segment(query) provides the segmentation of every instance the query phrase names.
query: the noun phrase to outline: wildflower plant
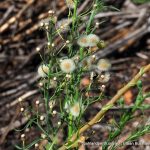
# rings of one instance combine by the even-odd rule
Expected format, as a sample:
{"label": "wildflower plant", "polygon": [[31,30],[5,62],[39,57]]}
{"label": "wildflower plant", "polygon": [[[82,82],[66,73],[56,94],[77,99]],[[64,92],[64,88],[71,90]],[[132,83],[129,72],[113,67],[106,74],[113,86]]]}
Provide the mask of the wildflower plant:
{"label": "wildflower plant", "polygon": [[[92,7],[85,12],[79,15],[77,7],[81,4],[79,0],[66,0],[66,4],[68,7],[68,18],[63,19],[63,21],[58,21],[55,12],[52,10],[49,11],[49,17],[40,23],[40,28],[44,30],[47,36],[47,41],[46,50],[43,55],[39,49],[39,48],[36,49],[40,56],[42,60],[42,64],[38,67],[37,72],[40,78],[38,82],[42,97],[35,102],[36,109],[31,111],[33,115],[28,124],[27,122],[26,128],[32,125],[36,125],[40,129],[41,137],[39,137],[29,145],[25,145],[25,136],[22,136],[23,142],[23,148],[17,146],[18,149],[30,149],[33,145],[37,148],[38,146],[42,146],[45,150],[55,150],[59,148],[62,144],[62,142],[59,142],[59,136],[63,127],[66,132],[65,137],[63,137],[63,143],[68,141],[67,148],[73,144],[70,139],[71,139],[72,135],[76,133],[80,129],[83,124],[83,120],[82,118],[88,106],[97,101],[101,101],[104,95],[105,87],[105,83],[107,83],[111,77],[109,72],[111,67],[111,63],[106,59],[98,59],[90,50],[91,47],[105,47],[104,41],[101,41],[98,35],[94,34],[96,24],[94,24],[94,17],[98,12],[102,10],[103,4],[100,0],[96,0],[92,2]],[[96,96],[91,96],[92,88],[96,85],[97,87],[97,80],[100,84],[97,88],[99,92]],[[88,16],[90,13],[89,19],[86,23],[83,21],[85,16],[89,17]],[[44,104],[44,111],[40,111],[40,104]],[[84,25],[84,30],[81,34],[80,28],[78,28],[82,25]],[[134,107],[132,111],[135,111],[139,106],[139,102],[136,107]],[[56,43],[60,40],[60,44]],[[103,147],[107,147],[106,143]],[[113,139],[109,139],[110,142]]]}

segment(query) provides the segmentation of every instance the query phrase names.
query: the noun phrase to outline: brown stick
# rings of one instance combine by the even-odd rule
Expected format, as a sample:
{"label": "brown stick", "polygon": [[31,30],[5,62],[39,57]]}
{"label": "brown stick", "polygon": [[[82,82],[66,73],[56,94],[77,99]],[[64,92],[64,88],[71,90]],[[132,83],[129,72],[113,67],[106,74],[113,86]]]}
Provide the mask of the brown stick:
{"label": "brown stick", "polygon": [[[141,76],[145,73],[149,71],[150,71],[150,64],[148,64],[148,65],[142,68],[139,72],[131,81],[118,91],[114,97],[105,105],[103,107],[95,116],[94,118],[87,123],[80,129],[79,130],[78,132],[74,134],[70,140],[71,142],[75,142],[80,135],[80,134],[84,132],[88,129],[95,124],[101,121],[107,111],[114,106],[115,102],[128,90],[133,86],[135,86],[135,85]],[[58,149],[60,150],[66,150],[66,146],[64,144],[63,146]]]}
{"label": "brown stick", "polygon": [[17,19],[19,19],[24,12],[36,1],[34,0],[29,0],[31,1],[27,1],[29,2],[18,12],[16,16],[11,17],[5,24],[1,26],[0,31],[0,33],[2,33],[8,29],[10,25],[14,23]]}

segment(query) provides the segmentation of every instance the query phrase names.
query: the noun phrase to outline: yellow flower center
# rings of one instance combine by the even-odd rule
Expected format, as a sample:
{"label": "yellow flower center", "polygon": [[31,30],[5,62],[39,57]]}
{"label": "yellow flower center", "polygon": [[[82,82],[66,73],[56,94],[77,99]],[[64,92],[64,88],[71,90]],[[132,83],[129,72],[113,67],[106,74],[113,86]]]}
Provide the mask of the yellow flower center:
{"label": "yellow flower center", "polygon": [[73,109],[74,112],[77,113],[81,110],[79,110],[79,105],[78,104],[74,106]]}
{"label": "yellow flower center", "polygon": [[83,43],[87,43],[87,39],[86,38],[82,38],[81,41]]}
{"label": "yellow flower center", "polygon": [[71,68],[71,64],[69,63],[65,63],[64,66],[66,69],[70,69]]}
{"label": "yellow flower center", "polygon": [[96,43],[97,41],[95,38],[91,38],[91,41],[92,43]]}

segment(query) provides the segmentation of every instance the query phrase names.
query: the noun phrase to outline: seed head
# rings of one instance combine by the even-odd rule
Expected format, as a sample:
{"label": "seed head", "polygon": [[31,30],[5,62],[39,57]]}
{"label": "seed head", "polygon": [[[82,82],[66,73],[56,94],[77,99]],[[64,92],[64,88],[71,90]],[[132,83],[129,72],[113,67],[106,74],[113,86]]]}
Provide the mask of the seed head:
{"label": "seed head", "polygon": [[40,105],[38,104],[40,103],[38,99],[35,103],[37,104],[35,105]]}
{"label": "seed head", "polygon": [[96,24],[96,27],[99,27],[100,23],[98,22],[96,22],[95,26]]}
{"label": "seed head", "polygon": [[35,145],[35,147],[36,149],[39,145],[37,142]]}
{"label": "seed head", "polygon": [[97,46],[97,44],[99,41],[100,40],[98,36],[94,34],[89,34],[88,37],[88,44],[90,47]]}
{"label": "seed head", "polygon": [[54,45],[56,44],[52,43],[52,47],[56,46]]}
{"label": "seed head", "polygon": [[90,34],[88,35],[84,35],[80,37],[77,41],[78,45],[82,47],[90,47],[97,46],[97,44],[99,41],[100,40],[98,36],[94,34]]}
{"label": "seed head", "polygon": [[38,68],[38,73],[40,77],[46,77],[49,71],[49,67],[47,65],[43,64],[44,65],[40,65]]}
{"label": "seed head", "polygon": [[20,96],[18,99],[19,102],[22,102],[23,100]]}
{"label": "seed head", "polygon": [[74,71],[76,67],[74,61],[71,59],[65,59],[61,61],[60,66],[61,70],[66,73],[70,73]]}
{"label": "seed head", "polygon": [[42,133],[41,136],[41,138],[45,139],[46,137],[46,135]]}
{"label": "seed head", "polygon": [[20,111],[23,112],[24,110],[23,106],[22,108],[21,106]]}
{"label": "seed head", "polygon": [[25,134],[21,134],[21,139],[24,140],[25,138]]}
{"label": "seed head", "polygon": [[61,32],[68,31],[70,27],[69,28],[70,20],[67,19],[63,19],[58,22],[57,23],[56,28],[61,29]]}
{"label": "seed head", "polygon": [[52,44],[49,42],[46,44],[49,46]]}
{"label": "seed head", "polygon": [[40,81],[39,86],[42,87],[43,85],[42,81],[41,83]]}
{"label": "seed head", "polygon": [[80,113],[80,107],[79,103],[75,103],[70,109],[70,112],[74,117],[78,117]]}
{"label": "seed head", "polygon": [[100,77],[98,81],[102,83],[105,83],[109,81],[110,79],[110,73],[107,72],[101,75],[100,76]]}
{"label": "seed head", "polygon": [[54,100],[50,100],[49,102],[49,106],[51,110],[55,105],[55,101]]}
{"label": "seed head", "polygon": [[59,127],[61,124],[61,122],[58,122]]}
{"label": "seed head", "polygon": [[36,47],[36,51],[39,52],[40,51],[40,47]]}
{"label": "seed head", "polygon": [[25,132],[29,132],[30,130],[30,128],[26,128],[25,131]]}
{"label": "seed head", "polygon": [[97,64],[97,69],[101,71],[108,71],[111,67],[111,62],[110,64],[109,60],[105,59],[100,59]]}
{"label": "seed head", "polygon": [[54,77],[53,80],[56,81],[57,79],[57,77]]}
{"label": "seed head", "polygon": [[40,120],[42,121],[46,118],[43,116],[44,115],[40,116]]}
{"label": "seed head", "polygon": [[69,44],[71,42],[68,40],[67,39],[66,44]]}
{"label": "seed head", "polygon": [[88,36],[86,35],[81,36],[77,41],[77,44],[82,47],[88,47],[89,45]]}
{"label": "seed head", "polygon": [[53,110],[52,114],[55,115],[57,114],[57,111],[55,110]]}
{"label": "seed head", "polygon": [[66,0],[67,7],[71,9],[73,9],[75,5],[74,1],[72,0]]}
{"label": "seed head", "polygon": [[66,78],[70,79],[71,77],[71,75],[70,74],[66,74]]}
{"label": "seed head", "polygon": [[46,27],[45,25],[45,29],[48,30],[49,28],[48,24]]}
{"label": "seed head", "polygon": [[105,85],[101,85],[100,90],[103,92],[105,90],[106,86]]}
{"label": "seed head", "polygon": [[96,55],[92,55],[93,63],[96,59]]}

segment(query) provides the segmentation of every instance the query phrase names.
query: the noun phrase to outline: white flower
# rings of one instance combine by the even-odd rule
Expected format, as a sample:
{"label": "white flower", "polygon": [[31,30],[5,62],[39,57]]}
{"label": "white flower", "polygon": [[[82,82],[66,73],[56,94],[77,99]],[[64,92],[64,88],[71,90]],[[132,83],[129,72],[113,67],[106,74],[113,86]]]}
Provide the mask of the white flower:
{"label": "white flower", "polygon": [[56,27],[59,29],[61,29],[61,31],[68,31],[69,29],[70,20],[68,19],[63,19],[58,22],[57,23]]}
{"label": "white flower", "polygon": [[38,68],[38,73],[40,77],[46,77],[49,71],[49,67],[47,65],[43,64],[44,65],[40,65]]}
{"label": "white flower", "polygon": [[35,147],[36,149],[39,145],[37,142],[35,145]]}
{"label": "white flower", "polygon": [[49,106],[51,110],[55,105],[56,104],[54,100],[50,100],[49,102]]}
{"label": "white flower", "polygon": [[73,9],[75,5],[74,1],[72,0],[66,0],[66,5],[67,3],[68,8]]}
{"label": "white flower", "polygon": [[40,104],[39,100],[36,100],[35,104],[36,102],[36,105],[38,105]]}
{"label": "white flower", "polygon": [[70,112],[74,117],[78,117],[80,113],[80,107],[79,103],[75,103],[70,109]]}
{"label": "white flower", "polygon": [[81,36],[77,41],[77,44],[82,47],[88,47],[89,45],[88,36],[86,35]]}
{"label": "white flower", "polygon": [[76,67],[74,61],[71,59],[65,59],[61,61],[60,66],[61,70],[66,73],[70,73],[74,71]]}
{"label": "white flower", "polygon": [[100,40],[98,36],[94,34],[89,34],[88,37],[88,45],[91,47],[96,46],[99,41]]}
{"label": "white flower", "polygon": [[98,36],[94,34],[90,34],[88,35],[84,35],[80,37],[77,41],[78,45],[82,47],[90,47],[97,46],[97,44],[100,40]]}
{"label": "white flower", "polygon": [[55,110],[53,110],[52,114],[55,115],[57,114],[57,111]]}
{"label": "white flower", "polygon": [[111,62],[110,64],[109,60],[105,59],[100,59],[97,64],[97,69],[101,71],[108,71],[111,67]]}
{"label": "white flower", "polygon": [[106,72],[105,74],[100,75],[100,77],[98,81],[102,83],[105,83],[109,81],[110,77],[110,73]]}
{"label": "white flower", "polygon": [[21,134],[21,138],[25,138],[25,134]]}
{"label": "white flower", "polygon": [[61,122],[58,122],[59,127],[61,124]]}
{"label": "white flower", "polygon": [[40,120],[42,121],[46,118],[44,116],[40,116]]}

